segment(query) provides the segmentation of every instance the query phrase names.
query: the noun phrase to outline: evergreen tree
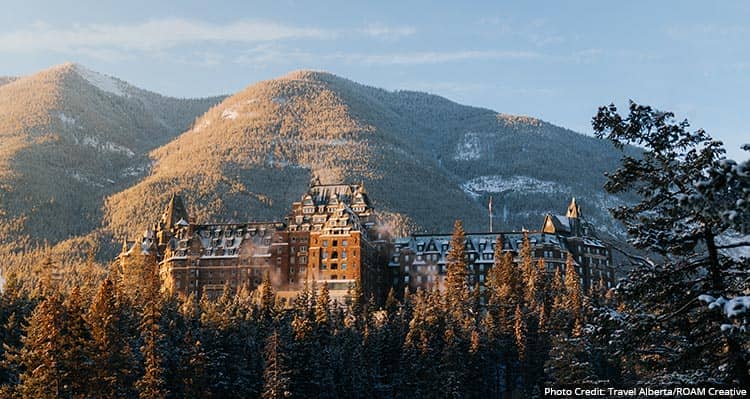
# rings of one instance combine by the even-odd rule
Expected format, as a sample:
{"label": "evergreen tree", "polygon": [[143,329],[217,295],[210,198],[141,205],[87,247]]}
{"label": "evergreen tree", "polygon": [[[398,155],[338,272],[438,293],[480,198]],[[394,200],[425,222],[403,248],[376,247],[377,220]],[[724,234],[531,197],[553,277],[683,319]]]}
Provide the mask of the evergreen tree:
{"label": "evergreen tree", "polygon": [[162,298],[159,294],[159,278],[155,267],[149,275],[145,285],[147,290],[144,294],[146,302],[144,307],[140,329],[140,333],[143,343],[141,350],[144,362],[144,374],[135,384],[141,399],[153,398],[162,399],[167,397],[168,392],[163,365],[165,360],[162,352],[166,339],[160,328]]}
{"label": "evergreen tree", "polygon": [[565,290],[567,294],[567,301],[566,306],[571,318],[571,326],[573,336],[579,336],[583,327],[582,312],[583,299],[582,296],[580,278],[575,267],[572,255],[569,252],[566,261]]}
{"label": "evergreen tree", "polygon": [[[622,325],[613,331],[602,331],[603,335],[617,335],[618,348],[611,348],[617,354],[626,353],[624,368],[638,371],[625,375],[635,380],[677,385],[689,379],[750,386],[749,349],[732,334],[724,334],[719,327],[725,321],[699,304],[698,295],[733,297],[746,289],[747,266],[720,254],[722,248],[734,248],[750,245],[746,243],[721,245],[716,238],[747,222],[749,178],[743,166],[725,158],[723,144],[713,139],[702,129],[690,131],[688,121],[674,122],[674,115],[630,102],[629,116],[621,116],[614,105],[600,108],[592,123],[597,136],[607,138],[617,147],[623,149],[630,145],[639,145],[644,148],[638,156],[624,155],[620,169],[609,175],[605,188],[610,193],[633,193],[639,198],[636,203],[611,210],[614,216],[627,226],[630,242],[636,247],[650,250],[665,257],[657,261],[633,255],[628,256],[635,266],[627,278],[619,284],[619,295],[623,300],[619,319]],[[727,270],[742,271],[728,275]]]}
{"label": "evergreen tree", "polygon": [[465,246],[466,245],[465,234],[460,220],[456,220],[454,224],[454,228],[446,258],[445,299],[448,312],[452,317],[452,322],[462,323],[468,312],[468,306],[470,298]]}
{"label": "evergreen tree", "polygon": [[127,325],[122,308],[116,296],[114,283],[107,278],[101,285],[94,299],[87,316],[88,321],[91,326],[93,350],[93,371],[89,381],[91,395],[100,398],[115,398],[131,396],[131,388],[134,382],[133,370],[135,365],[129,341],[129,335],[130,329]]}
{"label": "evergreen tree", "polygon": [[67,385],[65,376],[73,370],[77,365],[69,362],[65,345],[67,331],[64,325],[67,316],[60,294],[54,293],[45,298],[34,310],[25,331],[25,335],[22,340],[23,345],[19,353],[11,359],[16,361],[22,371],[16,391],[23,398],[52,398],[67,397],[72,396],[71,387]]}
{"label": "evergreen tree", "polygon": [[73,366],[68,370],[64,376],[66,386],[70,387],[70,391],[73,397],[84,397],[88,391],[88,379],[92,371],[91,368],[92,360],[94,355],[91,351],[91,330],[85,318],[85,303],[78,287],[74,287],[64,303],[64,306],[67,313],[65,340],[66,343],[65,354],[68,363]]}
{"label": "evergreen tree", "polygon": [[514,332],[515,340],[518,356],[519,361],[523,361],[526,359],[527,351],[527,344],[528,332],[527,325],[524,319],[524,315],[521,309],[520,305],[517,305],[514,318],[515,322]]}
{"label": "evergreen tree", "polygon": [[275,310],[276,294],[270,280],[270,276],[269,272],[266,272],[263,280],[259,288],[259,292],[260,300],[259,304],[261,321],[264,325],[268,326],[275,317]]}
{"label": "evergreen tree", "polygon": [[265,355],[264,388],[262,394],[262,399],[280,399],[290,396],[288,370],[289,365],[287,359],[286,346],[286,342],[280,335],[278,331],[274,331],[268,338],[265,349]]}

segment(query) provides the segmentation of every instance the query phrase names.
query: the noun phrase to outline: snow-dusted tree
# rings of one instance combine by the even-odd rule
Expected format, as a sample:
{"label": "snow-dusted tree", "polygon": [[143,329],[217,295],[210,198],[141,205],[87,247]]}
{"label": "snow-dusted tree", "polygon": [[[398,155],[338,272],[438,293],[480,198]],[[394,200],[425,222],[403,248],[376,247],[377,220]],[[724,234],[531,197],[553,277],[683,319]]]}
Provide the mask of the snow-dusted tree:
{"label": "snow-dusted tree", "polygon": [[131,395],[134,382],[134,375],[135,363],[130,345],[131,331],[128,318],[115,290],[115,284],[107,278],[101,285],[88,312],[87,318],[91,327],[93,351],[93,372],[89,379],[89,384],[91,396],[103,398],[116,398]]}
{"label": "snow-dusted tree", "polygon": [[463,323],[468,312],[470,296],[466,258],[465,241],[465,233],[462,224],[460,220],[455,220],[454,227],[446,260],[445,294],[446,310],[453,317],[449,322]]}
{"label": "snow-dusted tree", "polygon": [[702,128],[691,132],[687,121],[675,122],[673,113],[660,111],[631,102],[628,117],[621,116],[614,105],[600,108],[592,123],[596,135],[600,138],[606,137],[618,148],[622,149],[630,145],[646,147],[639,155],[624,155],[621,168],[610,175],[604,189],[611,193],[635,192],[641,199],[636,204],[620,206],[612,210],[614,216],[626,225],[631,242],[634,246],[651,250],[664,255],[689,255],[699,244],[704,244],[708,256],[700,265],[708,270],[711,290],[721,290],[724,284],[721,273],[723,268],[719,258],[716,237],[730,228],[727,218],[734,214],[743,189],[729,182],[727,167],[736,163],[726,159],[722,143],[712,139]]}
{"label": "snow-dusted tree", "polygon": [[265,351],[265,355],[264,386],[262,394],[262,399],[281,399],[290,396],[289,385],[289,366],[287,356],[286,340],[280,336],[279,331],[274,331],[267,340]]}
{"label": "snow-dusted tree", "polygon": [[609,139],[618,148],[634,145],[644,147],[641,152],[632,151],[623,158],[621,167],[609,176],[605,189],[611,193],[634,193],[640,198],[635,204],[621,206],[612,210],[613,215],[627,226],[630,242],[636,247],[656,252],[664,257],[661,261],[630,255],[636,266],[619,287],[620,298],[624,300],[616,347],[610,349],[627,362],[625,367],[637,371],[637,375],[629,377],[667,385],[711,383],[750,385],[747,348],[737,355],[727,348],[743,348],[732,335],[722,336],[718,327],[721,321],[698,303],[698,296],[704,293],[714,296],[730,296],[743,288],[748,268],[721,254],[722,249],[733,245],[722,245],[721,238],[738,226],[747,213],[748,179],[745,167],[725,158],[722,143],[714,140],[702,129],[690,131],[688,121],[674,122],[674,115],[630,102],[629,116],[621,116],[614,105],[600,108],[592,123],[597,136]]}

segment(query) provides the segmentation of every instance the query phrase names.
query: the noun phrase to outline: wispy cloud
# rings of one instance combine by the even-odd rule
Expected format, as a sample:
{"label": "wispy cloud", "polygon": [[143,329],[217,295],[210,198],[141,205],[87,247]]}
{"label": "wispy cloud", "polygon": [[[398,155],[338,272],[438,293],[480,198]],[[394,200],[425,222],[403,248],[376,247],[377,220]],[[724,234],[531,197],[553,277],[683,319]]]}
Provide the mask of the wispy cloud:
{"label": "wispy cloud", "polygon": [[471,50],[464,50],[460,51],[433,51],[394,53],[376,54],[344,54],[340,55],[341,59],[347,62],[376,65],[409,65],[434,64],[474,60],[522,59],[527,59],[540,57],[538,53],[526,51]]}
{"label": "wispy cloud", "polygon": [[396,52],[388,53],[346,53],[342,52],[323,54],[317,54],[300,50],[288,50],[274,46],[262,45],[245,52],[235,60],[237,63],[251,65],[294,62],[299,63],[334,62],[363,65],[418,65],[437,64],[475,60],[528,59],[538,58],[542,55],[536,52],[520,51],[482,50],[436,51]]}
{"label": "wispy cloud", "polygon": [[225,42],[252,43],[304,38],[317,39],[331,39],[337,36],[336,32],[319,28],[297,27],[268,21],[238,21],[226,24],[212,24],[188,19],[170,18],[168,19],[157,19],[142,23],[127,25],[107,25],[95,24],[82,26],[78,25],[64,28],[53,27],[43,23],[38,23],[26,29],[0,34],[0,51],[22,53],[45,51],[70,52],[94,51],[102,49],[128,51],[136,50],[145,51],[154,51],[203,42]]}
{"label": "wispy cloud", "polygon": [[371,24],[360,30],[363,33],[368,36],[380,39],[392,40],[416,34],[416,28],[411,26],[389,26],[377,23],[379,24]]}

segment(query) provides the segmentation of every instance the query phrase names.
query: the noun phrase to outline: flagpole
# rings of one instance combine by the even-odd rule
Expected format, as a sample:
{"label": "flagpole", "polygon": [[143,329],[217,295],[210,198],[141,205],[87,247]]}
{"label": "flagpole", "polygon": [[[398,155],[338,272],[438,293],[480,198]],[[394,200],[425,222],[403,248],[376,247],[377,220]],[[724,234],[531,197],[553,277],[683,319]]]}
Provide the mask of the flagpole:
{"label": "flagpole", "polygon": [[488,207],[489,213],[489,232],[492,233],[493,231],[493,224],[492,205],[492,196],[490,196]]}

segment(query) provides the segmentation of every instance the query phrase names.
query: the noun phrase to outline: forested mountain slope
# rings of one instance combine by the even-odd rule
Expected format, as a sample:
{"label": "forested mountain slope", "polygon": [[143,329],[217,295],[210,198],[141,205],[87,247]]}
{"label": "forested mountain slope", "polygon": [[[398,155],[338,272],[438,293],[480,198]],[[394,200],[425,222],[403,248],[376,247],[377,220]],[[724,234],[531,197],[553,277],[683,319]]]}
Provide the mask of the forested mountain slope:
{"label": "forested mountain slope", "polygon": [[500,114],[491,110],[460,105],[438,96],[414,92],[391,92],[362,85],[324,72],[298,71],[277,79],[257,83],[228,98],[198,119],[193,127],[173,141],[151,152],[154,168],[139,183],[107,199],[106,224],[117,236],[136,233],[153,222],[172,192],[182,192],[198,221],[281,219],[292,203],[302,194],[314,174],[324,183],[363,181],[373,201],[396,234],[412,230],[447,231],[455,218],[462,218],[470,231],[487,230],[487,200],[494,195],[496,229],[538,228],[546,211],[563,212],[572,195],[578,197],[588,218],[607,232],[619,232],[604,208],[620,200],[603,194],[603,172],[617,167],[620,154],[606,143],[533,118]]}
{"label": "forested mountain slope", "polygon": [[87,69],[77,64],[64,64],[29,76],[0,80],[0,243],[9,248],[19,248],[46,242],[55,243],[73,236],[84,235],[101,225],[103,198],[131,185],[148,172],[150,161],[147,155],[149,151],[167,142],[190,127],[196,117],[222,99],[217,97],[202,99],[176,99],[139,89],[122,81]]}

